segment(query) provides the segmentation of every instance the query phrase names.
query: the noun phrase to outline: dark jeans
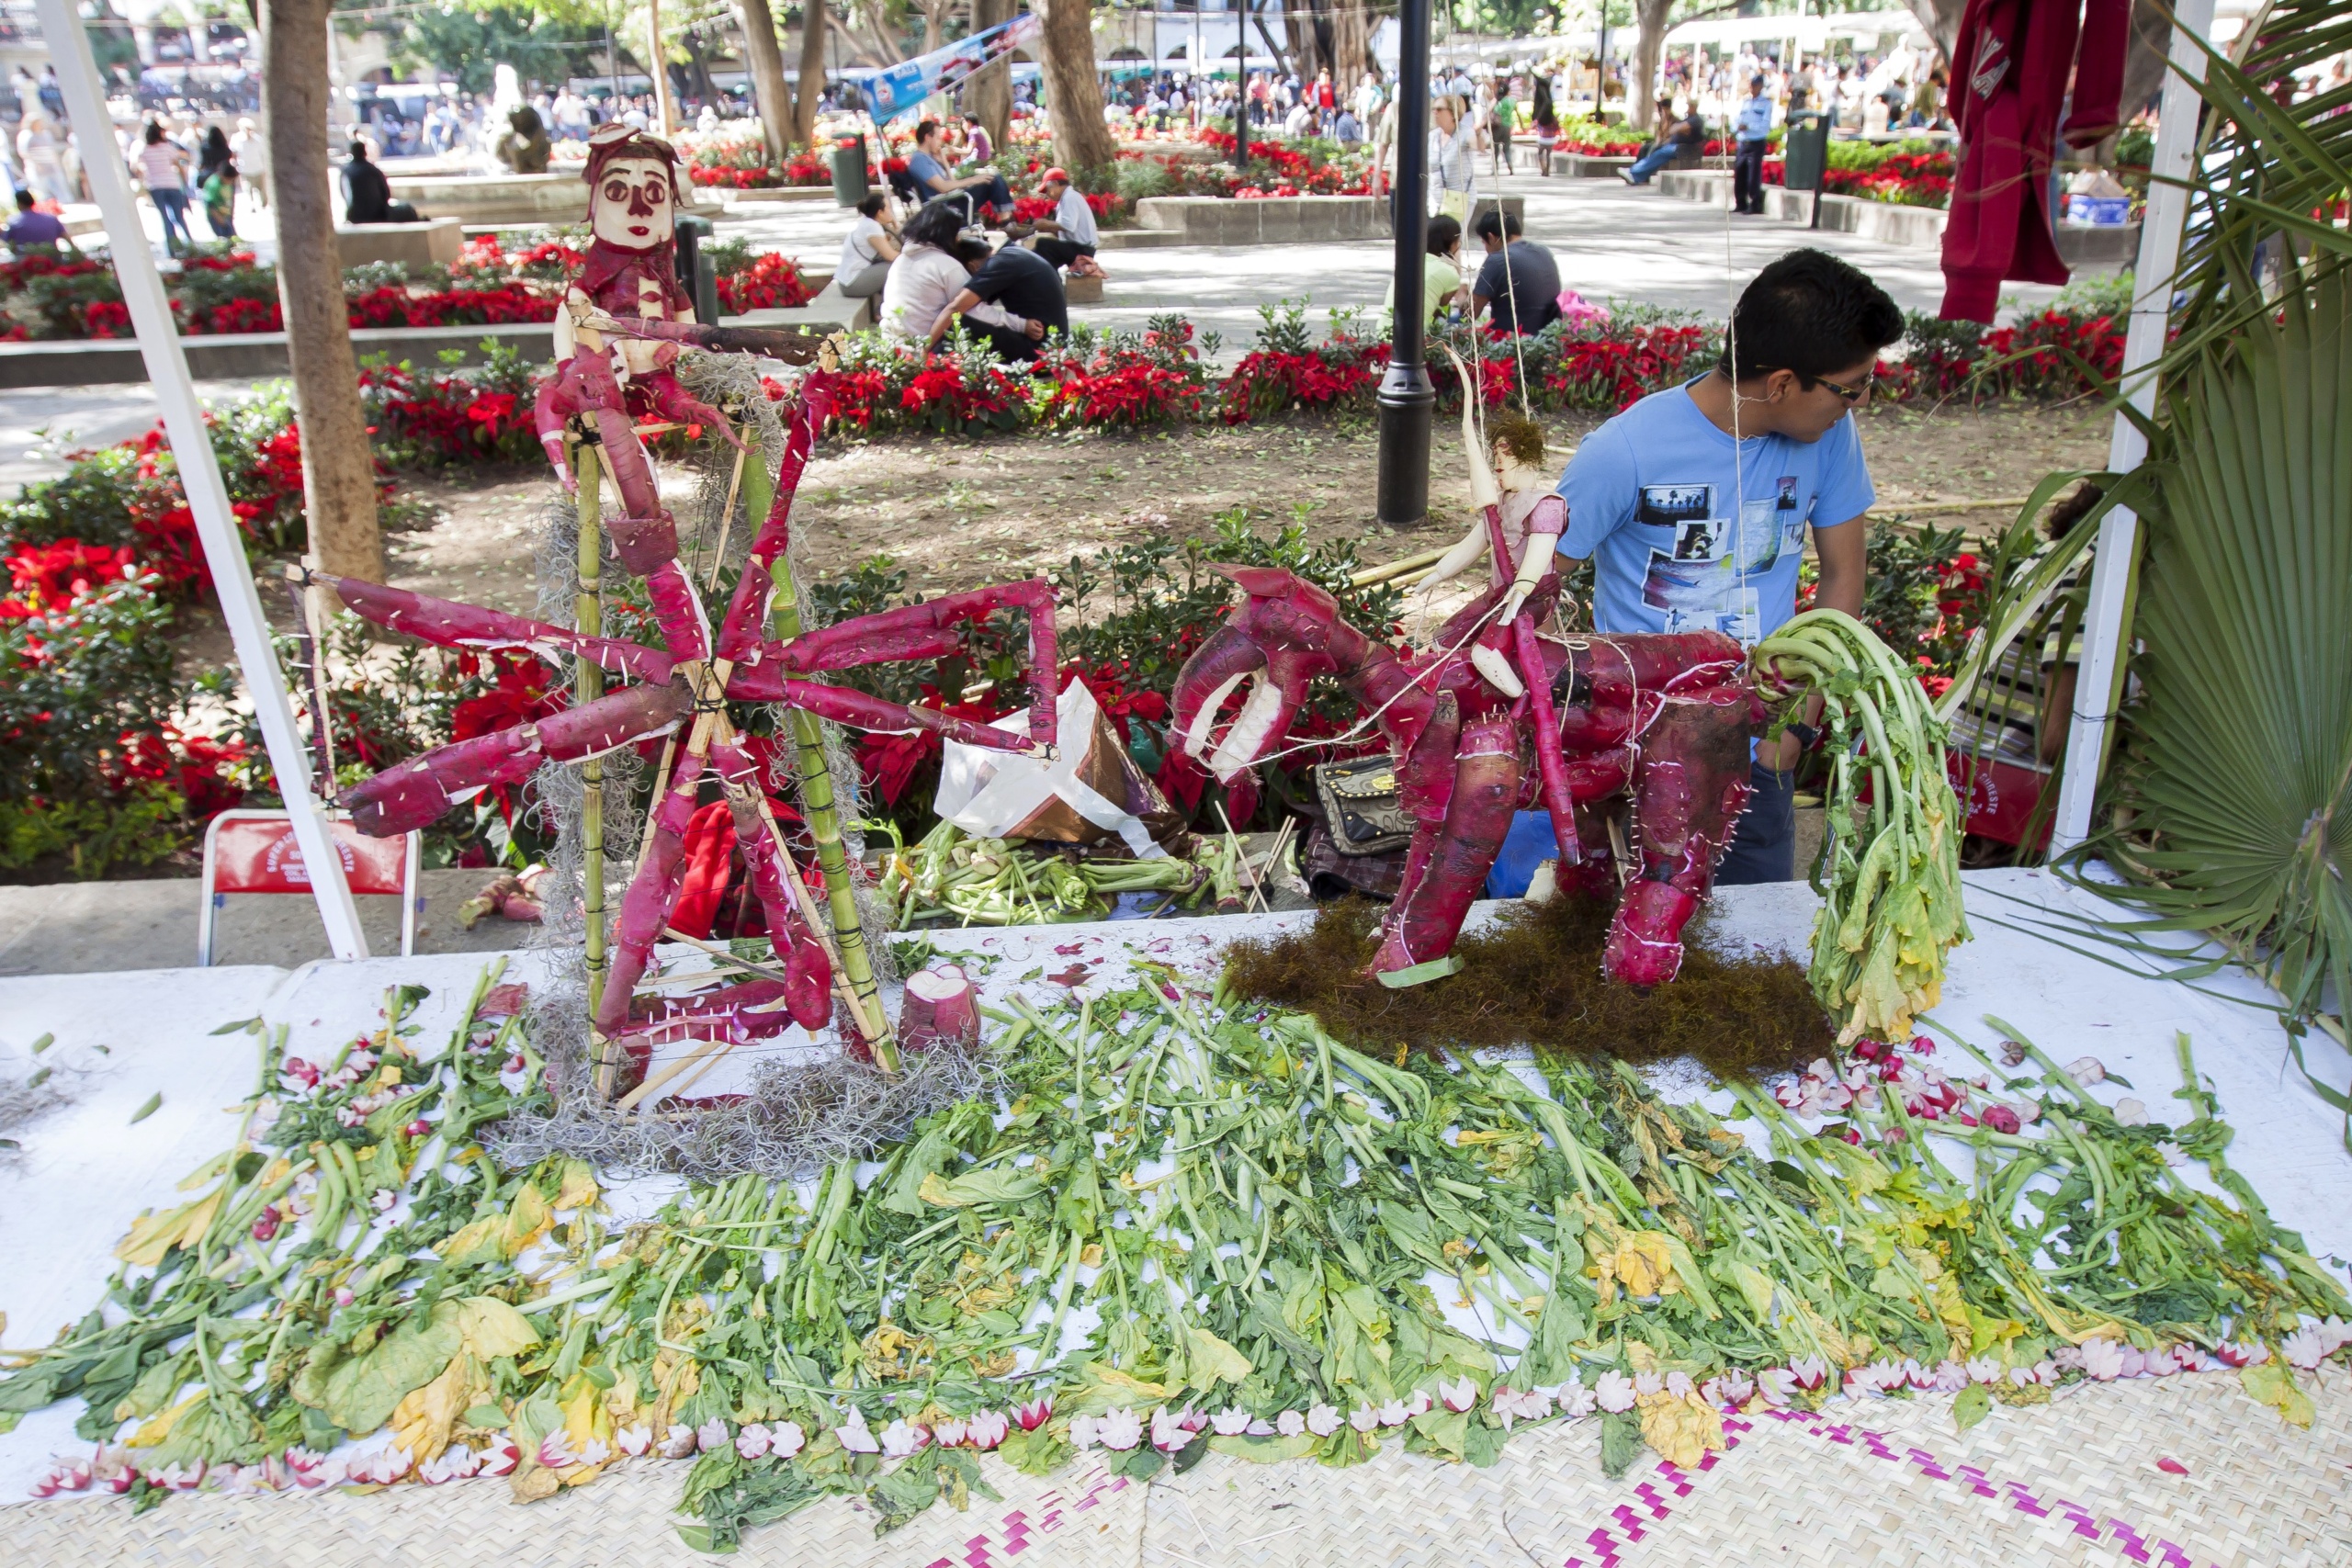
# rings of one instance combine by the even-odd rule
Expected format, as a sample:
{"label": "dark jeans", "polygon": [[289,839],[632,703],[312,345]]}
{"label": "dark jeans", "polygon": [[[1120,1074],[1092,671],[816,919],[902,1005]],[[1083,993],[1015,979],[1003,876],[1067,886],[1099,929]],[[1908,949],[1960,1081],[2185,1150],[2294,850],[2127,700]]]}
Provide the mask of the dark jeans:
{"label": "dark jeans", "polygon": [[1735,212],[1760,216],[1765,210],[1763,167],[1769,143],[1763,140],[1744,140],[1738,142],[1734,167]]}
{"label": "dark jeans", "polygon": [[1097,246],[1090,244],[1081,244],[1058,235],[1041,235],[1036,240],[1035,252],[1058,269],[1067,268],[1076,258],[1096,254]]}
{"label": "dark jeans", "polygon": [[1751,764],[1751,795],[1714,878],[1717,886],[1792,881],[1795,878],[1793,801],[1794,773],[1774,772],[1758,762]]}
{"label": "dark jeans", "polygon": [[1009,215],[1012,209],[1013,198],[1003,175],[991,174],[986,182],[965,186],[950,194],[968,197],[974,201],[993,207],[1001,215]]}
{"label": "dark jeans", "polygon": [[149,194],[162,222],[167,255],[178,256],[184,248],[192,248],[195,243],[187,218],[188,204],[186,192],[176,188],[150,189]]}

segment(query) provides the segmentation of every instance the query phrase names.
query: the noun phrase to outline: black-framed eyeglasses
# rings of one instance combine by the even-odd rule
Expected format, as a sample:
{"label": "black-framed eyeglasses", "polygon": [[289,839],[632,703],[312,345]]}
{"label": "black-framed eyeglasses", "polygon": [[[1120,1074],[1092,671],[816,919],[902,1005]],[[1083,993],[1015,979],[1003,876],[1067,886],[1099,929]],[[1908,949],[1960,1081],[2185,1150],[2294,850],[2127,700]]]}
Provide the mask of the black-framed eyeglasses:
{"label": "black-framed eyeglasses", "polygon": [[1826,378],[1815,376],[1810,379],[1833,390],[1849,406],[1857,404],[1873,389],[1876,378],[1873,374],[1866,376],[1859,387],[1849,387]]}

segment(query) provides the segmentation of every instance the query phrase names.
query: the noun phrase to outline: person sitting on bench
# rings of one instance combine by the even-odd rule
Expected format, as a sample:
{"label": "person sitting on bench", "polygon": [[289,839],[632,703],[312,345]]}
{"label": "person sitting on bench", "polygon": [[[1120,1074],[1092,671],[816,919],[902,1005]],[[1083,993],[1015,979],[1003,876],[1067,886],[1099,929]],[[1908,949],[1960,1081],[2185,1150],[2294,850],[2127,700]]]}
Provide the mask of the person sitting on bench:
{"label": "person sitting on bench", "polygon": [[1057,268],[1066,268],[1075,276],[1102,276],[1102,269],[1094,260],[1100,237],[1094,214],[1082,193],[1076,191],[1067,173],[1057,166],[1047,170],[1041,180],[1041,194],[1056,202],[1053,215],[1036,220],[1034,226],[1040,231],[1035,244],[1035,252]]}
{"label": "person sitting on bench", "polygon": [[368,159],[366,142],[355,139],[347,145],[348,160],[342,172],[346,196],[345,223],[351,225],[421,222],[420,213],[409,203],[391,200],[389,181],[380,169]]}

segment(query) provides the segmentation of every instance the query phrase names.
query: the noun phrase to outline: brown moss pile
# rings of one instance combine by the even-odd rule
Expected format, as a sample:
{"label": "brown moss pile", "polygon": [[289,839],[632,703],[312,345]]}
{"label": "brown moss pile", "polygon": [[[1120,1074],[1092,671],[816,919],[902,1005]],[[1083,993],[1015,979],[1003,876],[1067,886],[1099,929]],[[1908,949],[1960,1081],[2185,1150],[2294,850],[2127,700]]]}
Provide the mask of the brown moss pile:
{"label": "brown moss pile", "polygon": [[1644,1063],[1689,1055],[1721,1077],[1772,1072],[1831,1054],[1831,1031],[1799,964],[1775,956],[1726,957],[1707,948],[1703,916],[1685,932],[1686,956],[1677,980],[1646,995],[1602,978],[1601,953],[1612,911],[1608,903],[1564,897],[1541,905],[1516,905],[1492,924],[1456,942],[1459,974],[1419,987],[1391,990],[1363,972],[1374,952],[1379,907],[1359,899],[1326,906],[1305,930],[1269,941],[1237,942],[1227,954],[1224,979],[1234,994],[1314,1015],[1335,1037],[1366,1051],[1529,1046],[1543,1054]]}

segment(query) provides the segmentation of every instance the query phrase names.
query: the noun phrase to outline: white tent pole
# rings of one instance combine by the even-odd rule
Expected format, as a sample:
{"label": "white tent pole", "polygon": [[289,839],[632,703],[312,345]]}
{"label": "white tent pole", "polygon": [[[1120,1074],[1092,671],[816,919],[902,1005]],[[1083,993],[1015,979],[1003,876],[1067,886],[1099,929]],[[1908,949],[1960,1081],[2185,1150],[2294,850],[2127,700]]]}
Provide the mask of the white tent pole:
{"label": "white tent pole", "polygon": [[267,626],[160,275],[140,219],[85,28],[71,0],[36,0],[38,14],[79,144],[84,170],[101,212],[116,272],[219,599],[334,953],[338,959],[366,958],[368,950],[341,860],[312,793],[309,760],[274,653]]}
{"label": "white tent pole", "polygon": [[[2153,412],[2156,389],[2151,367],[2163,353],[2188,204],[2186,188],[2197,130],[2206,57],[2198,43],[2211,34],[2215,0],[2178,0],[2152,164],[2152,178],[2135,268],[2135,289],[2120,376],[2130,405],[2143,416]],[[2083,843],[2090,835],[2097,784],[2108,752],[2107,733],[2119,697],[2122,625],[2130,595],[2139,519],[2132,510],[2118,506],[2102,520],[2084,623],[2084,642],[2050,850],[2053,856]],[[2119,474],[2137,468],[2146,456],[2147,443],[2140,427],[2120,412],[2113,422],[2109,467]]]}

